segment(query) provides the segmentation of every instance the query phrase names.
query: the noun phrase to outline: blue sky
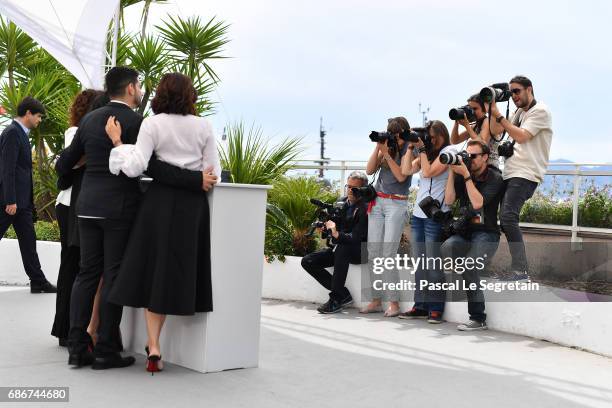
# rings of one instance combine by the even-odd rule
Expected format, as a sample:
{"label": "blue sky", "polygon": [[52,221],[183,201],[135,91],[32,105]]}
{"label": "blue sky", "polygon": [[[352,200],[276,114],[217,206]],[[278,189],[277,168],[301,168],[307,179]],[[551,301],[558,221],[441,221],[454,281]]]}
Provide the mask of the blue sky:
{"label": "blue sky", "polygon": [[[220,102],[211,120],[219,133],[227,122],[241,119],[262,126],[267,136],[279,139],[285,136],[301,136],[308,147],[303,158],[318,158],[319,117],[323,116],[328,133],[327,156],[337,159],[366,160],[373,147],[367,137],[371,129],[383,129],[389,116],[404,115],[414,125],[421,123],[418,102],[430,107],[429,118],[443,120],[451,128],[447,110],[463,104],[468,96],[487,84],[507,80],[515,74],[525,74],[533,80],[536,98],[552,108],[554,133],[551,159],[565,158],[577,162],[610,162],[612,147],[611,103],[610,99],[612,60],[610,51],[612,2],[596,1],[559,1],[555,2],[511,1],[344,1],[208,1],[174,0],[167,5],[153,6],[153,22],[168,13],[220,18],[231,24],[230,39],[225,53],[232,58],[213,64],[222,81],[214,98]],[[139,11],[137,7],[128,14],[128,20],[137,25]]]}

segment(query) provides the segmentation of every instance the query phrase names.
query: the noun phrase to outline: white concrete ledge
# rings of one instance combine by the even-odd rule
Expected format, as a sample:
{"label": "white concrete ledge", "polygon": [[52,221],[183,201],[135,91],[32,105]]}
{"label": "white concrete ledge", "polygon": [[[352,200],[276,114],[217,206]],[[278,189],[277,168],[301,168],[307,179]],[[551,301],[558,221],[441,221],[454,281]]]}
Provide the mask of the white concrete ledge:
{"label": "white concrete ledge", "polygon": [[[541,339],[563,345],[582,349],[612,357],[612,318],[612,302],[563,302],[554,301],[550,302],[486,302],[487,323],[490,328],[502,331]],[[264,262],[262,296],[266,298],[324,303],[328,298],[328,292],[317,283],[300,265],[301,257],[287,257],[287,263],[276,261],[270,263]],[[346,286],[355,300],[355,307],[362,305],[361,265],[350,265]],[[467,302],[446,302],[444,317],[449,322],[463,322],[468,319]],[[413,301],[401,302],[402,312],[413,306]]]}

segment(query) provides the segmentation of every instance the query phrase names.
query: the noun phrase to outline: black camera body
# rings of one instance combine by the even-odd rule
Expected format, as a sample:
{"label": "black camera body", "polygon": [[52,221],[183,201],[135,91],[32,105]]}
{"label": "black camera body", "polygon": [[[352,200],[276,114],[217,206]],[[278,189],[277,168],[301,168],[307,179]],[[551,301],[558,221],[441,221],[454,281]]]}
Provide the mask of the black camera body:
{"label": "black camera body", "polygon": [[421,200],[418,204],[427,217],[437,222],[441,223],[445,221],[449,216],[450,212],[446,211],[446,212],[441,209],[441,204],[438,199],[433,199],[433,197],[429,196]]}
{"label": "black camera body", "polygon": [[322,228],[321,238],[328,240],[328,246],[330,245],[329,240],[331,237],[328,230],[325,227],[325,222],[332,220],[338,227],[342,223],[349,205],[347,200],[340,200],[332,204],[323,202],[317,199],[311,198],[310,202],[318,207],[317,214],[317,218],[311,225],[305,236],[309,237],[314,235],[315,229]]}
{"label": "black camera body", "polygon": [[439,159],[442,164],[460,165],[462,160],[468,169],[471,169],[471,159],[469,153],[466,151],[462,151],[456,154],[452,153],[440,153]]}
{"label": "black camera body", "polygon": [[356,199],[361,200],[365,202],[369,202],[375,200],[377,196],[376,190],[371,183],[367,185],[360,187],[352,187],[351,190]]}
{"label": "black camera body", "polygon": [[449,111],[449,118],[455,121],[459,120],[463,120],[465,116],[470,123],[477,121],[477,118],[473,109],[469,105],[465,105],[458,108],[454,108]]}
{"label": "black camera body", "polygon": [[506,140],[498,145],[498,154],[506,159],[514,155],[514,147],[515,141]]}
{"label": "black camera body", "polygon": [[487,104],[494,102],[504,102],[509,101],[512,95],[510,91],[508,83],[497,83],[490,86],[482,88],[479,94],[483,102]]}
{"label": "black camera body", "polygon": [[471,219],[478,215],[478,213],[468,207],[459,207],[459,215],[457,218],[449,217],[446,221],[443,226],[443,232],[444,236],[449,237],[454,235],[458,235],[466,239],[470,239],[470,227]]}

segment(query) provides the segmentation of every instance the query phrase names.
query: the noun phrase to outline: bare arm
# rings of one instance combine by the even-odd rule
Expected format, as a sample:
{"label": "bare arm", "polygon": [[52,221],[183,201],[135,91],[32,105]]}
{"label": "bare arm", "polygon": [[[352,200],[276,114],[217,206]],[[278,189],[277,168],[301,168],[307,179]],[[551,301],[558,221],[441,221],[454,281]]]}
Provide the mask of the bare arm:
{"label": "bare arm", "polygon": [[454,185],[455,176],[454,178],[455,173],[451,170],[448,175],[447,181],[445,189],[445,196],[444,200],[445,204],[449,205],[449,206],[453,204],[456,199],[456,193]]}
{"label": "bare arm", "polygon": [[366,171],[367,175],[371,175],[375,173],[378,169],[380,166],[382,162],[382,154],[380,151],[379,143],[375,143],[375,148],[369,159],[366,167]]}

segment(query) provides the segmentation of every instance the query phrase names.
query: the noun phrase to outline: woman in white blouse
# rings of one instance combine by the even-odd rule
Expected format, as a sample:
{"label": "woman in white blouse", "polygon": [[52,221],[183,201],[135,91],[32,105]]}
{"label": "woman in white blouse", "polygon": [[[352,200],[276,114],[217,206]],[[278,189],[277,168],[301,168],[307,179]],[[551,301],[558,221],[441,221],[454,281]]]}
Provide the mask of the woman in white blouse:
{"label": "woman in white blouse", "polygon": [[203,172],[203,187],[195,191],[168,186],[153,181],[146,192],[134,224],[119,273],[109,295],[109,301],[121,305],[144,308],[148,334],[147,355],[147,371],[156,372],[162,369],[159,339],[166,315],[192,315],[197,312],[212,312],[212,291],[210,277],[210,243],[208,202],[204,190],[208,191],[218,182],[221,171],[216,142],[210,123],[205,119],[195,115],[196,92],[189,77],[178,73],[163,75],[151,105],[154,115],[143,120],[135,146],[121,144],[121,127],[114,117],[110,117],[106,129],[114,145],[109,160],[109,169],[114,174],[121,172],[130,177],[137,177],[147,170],[149,160],[154,153],[160,161],[189,170]]}

